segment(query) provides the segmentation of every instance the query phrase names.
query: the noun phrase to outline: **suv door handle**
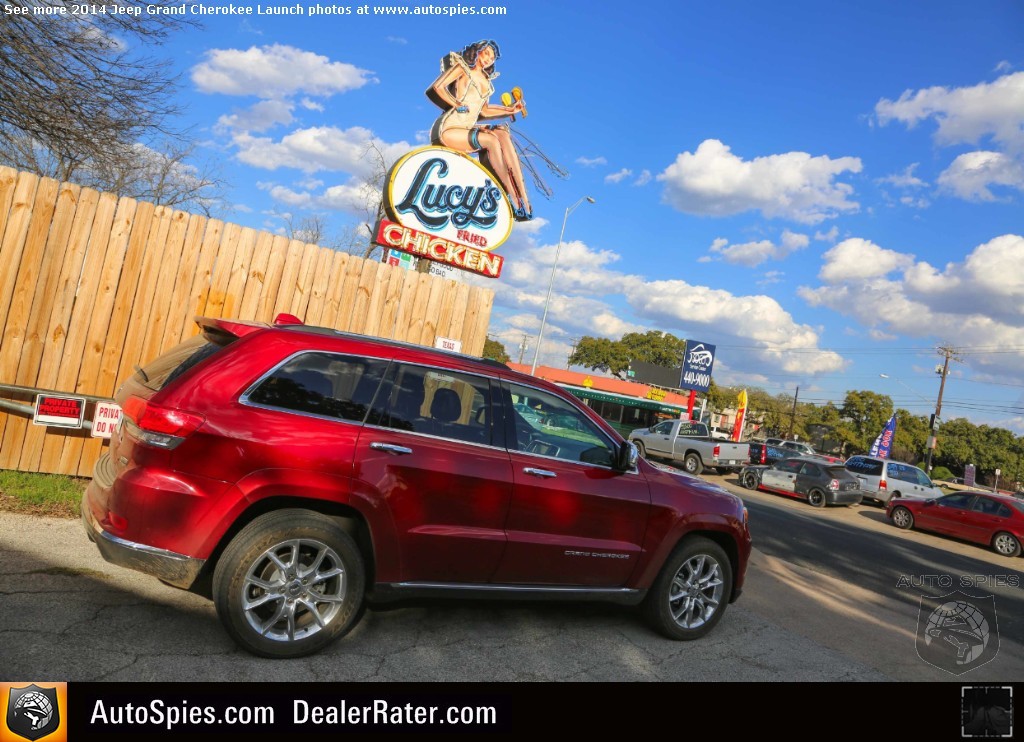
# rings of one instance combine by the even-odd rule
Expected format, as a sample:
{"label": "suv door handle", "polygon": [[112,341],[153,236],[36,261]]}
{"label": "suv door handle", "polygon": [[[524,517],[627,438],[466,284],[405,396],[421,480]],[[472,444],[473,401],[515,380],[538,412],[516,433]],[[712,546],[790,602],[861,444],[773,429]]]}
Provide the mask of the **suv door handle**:
{"label": "suv door handle", "polygon": [[557,474],[551,471],[531,467],[527,467],[523,469],[524,473],[543,478],[555,478]]}
{"label": "suv door handle", "polygon": [[413,449],[408,447],[381,442],[370,442],[370,448],[375,450],[384,451],[396,455],[413,454]]}

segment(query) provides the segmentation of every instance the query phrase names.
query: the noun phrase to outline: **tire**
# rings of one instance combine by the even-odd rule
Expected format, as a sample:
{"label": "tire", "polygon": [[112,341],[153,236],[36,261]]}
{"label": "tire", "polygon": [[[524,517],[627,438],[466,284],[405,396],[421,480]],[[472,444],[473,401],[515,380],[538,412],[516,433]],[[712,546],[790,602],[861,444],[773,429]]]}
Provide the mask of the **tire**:
{"label": "tire", "polygon": [[1021,551],[1021,546],[1020,542],[1014,535],[1007,532],[999,532],[993,537],[992,544],[993,549],[1002,556],[1011,557],[1016,557],[1020,555]]}
{"label": "tire", "polygon": [[695,453],[690,453],[685,456],[683,464],[683,468],[687,473],[695,476],[700,474],[703,470],[703,465],[699,455]]}
{"label": "tire", "polygon": [[634,443],[638,449],[638,453],[639,457],[644,458],[648,458],[646,450],[644,444],[640,441],[636,440]]}
{"label": "tire", "polygon": [[741,483],[743,487],[749,490],[754,490],[758,489],[760,482],[758,475],[754,472],[746,472],[741,475]]}
{"label": "tire", "polygon": [[808,503],[812,506],[818,508],[824,508],[828,502],[824,492],[819,489],[812,489],[808,494]]}
{"label": "tire", "polygon": [[256,655],[271,658],[290,658],[304,656],[318,651],[347,632],[359,617],[365,590],[365,570],[362,557],[352,537],[332,520],[308,510],[289,509],[271,512],[256,518],[234,537],[220,558],[214,571],[213,594],[217,613],[226,630],[241,647]]}
{"label": "tire", "polygon": [[733,580],[732,567],[724,550],[717,543],[702,537],[689,537],[679,544],[666,561],[645,599],[644,610],[649,623],[660,633],[673,640],[691,640],[699,638],[710,632],[721,619],[731,596]]}
{"label": "tire", "polygon": [[893,522],[899,529],[909,530],[913,528],[914,522],[914,517],[910,510],[902,506],[898,506],[893,509],[891,516]]}

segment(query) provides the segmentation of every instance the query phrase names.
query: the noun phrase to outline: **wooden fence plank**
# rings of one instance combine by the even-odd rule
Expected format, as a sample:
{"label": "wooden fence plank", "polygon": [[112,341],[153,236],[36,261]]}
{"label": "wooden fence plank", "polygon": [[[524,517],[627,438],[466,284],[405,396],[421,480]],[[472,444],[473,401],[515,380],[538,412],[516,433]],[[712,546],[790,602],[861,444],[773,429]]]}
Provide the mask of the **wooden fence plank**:
{"label": "wooden fence plank", "polygon": [[[134,199],[122,198],[117,204],[95,290],[92,296],[91,316],[85,344],[85,352],[78,374],[76,391],[99,396],[105,386],[101,378],[103,357],[119,282],[133,225],[137,203]],[[105,440],[90,436],[82,438],[82,445],[77,466],[79,475],[90,475]],[[66,445],[61,470],[69,470],[74,464],[74,450]],[[91,244],[90,250],[99,249],[101,243]],[[94,223],[94,236],[98,227]]]}
{"label": "wooden fence plank", "polygon": [[128,327],[142,274],[147,251],[148,240],[155,214],[155,206],[147,202],[137,202],[115,298],[101,362],[100,383],[95,394],[112,397],[118,385],[126,378],[121,375],[122,362]]}
{"label": "wooden fence plank", "polygon": [[273,237],[270,250],[269,261],[266,269],[263,288],[259,298],[258,306],[253,318],[270,324],[276,316],[275,310],[282,282],[282,278],[288,253],[288,238],[278,235]]}
{"label": "wooden fence plank", "polygon": [[351,257],[346,264],[341,290],[338,316],[334,328],[345,331],[355,331],[355,319],[353,313],[358,293],[358,288],[363,266],[362,261]]}
{"label": "wooden fence plank", "polygon": [[324,309],[321,319],[322,325],[326,327],[337,328],[339,314],[342,303],[341,293],[344,283],[345,271],[351,255],[340,251],[333,251],[333,254],[327,292]]}
{"label": "wooden fence plank", "polygon": [[470,305],[471,309],[467,314],[466,327],[463,331],[463,352],[471,355],[482,356],[494,298],[494,292],[480,287],[474,287],[471,291]]}
{"label": "wooden fence plank", "polygon": [[[82,391],[88,393],[92,391],[78,388],[79,374],[86,349],[88,329],[93,312],[93,298],[96,292],[117,203],[116,197],[111,194],[103,193],[99,197],[94,219],[91,224],[85,256],[68,325],[68,333],[58,370],[56,389],[69,392]],[[81,448],[82,435],[88,436],[88,431],[78,430],[72,432],[66,431],[64,437],[50,436],[44,443],[41,465],[43,471],[75,473],[77,469],[78,458]],[[68,458],[64,460],[62,452],[68,450]]]}
{"label": "wooden fence plank", "polygon": [[208,298],[203,314],[210,317],[223,317],[226,296],[234,265],[235,257],[241,237],[242,227],[235,224],[227,223],[225,227],[216,262],[213,267]]}
{"label": "wooden fence plank", "polygon": [[179,338],[179,342],[184,340],[196,334],[198,329],[193,320],[194,316],[204,316],[209,294],[213,271],[217,260],[225,226],[223,220],[211,219],[206,224],[202,239],[202,245],[199,259],[189,292],[187,302],[189,308],[186,313],[187,318],[183,324]]}
{"label": "wooden fence plank", "polygon": [[268,232],[264,231],[258,234],[251,259],[249,276],[235,316],[240,319],[249,320],[259,320],[258,313],[260,299],[266,289],[267,272],[270,261],[274,235]]}
{"label": "wooden fence plank", "polygon": [[402,290],[404,285],[406,269],[395,266],[387,266],[386,271],[388,278],[384,292],[384,297],[378,329],[378,334],[383,337],[394,338],[395,324],[399,310]]}
{"label": "wooden fence plank", "polygon": [[19,173],[16,183],[9,215],[2,241],[0,241],[0,266],[4,266],[4,271],[0,275],[0,337],[2,337],[15,286],[31,218],[36,189],[40,179],[34,175],[26,173]]}
{"label": "wooden fence plank", "polygon": [[418,339],[412,340],[425,346],[433,347],[437,336],[437,320],[441,310],[441,306],[447,281],[434,276],[427,276],[431,279],[429,286],[429,296],[425,304],[420,307],[423,315],[422,329]]}
{"label": "wooden fence plank", "polygon": [[238,318],[238,312],[250,274],[254,250],[257,236],[257,232],[251,228],[246,227],[241,230],[227,286],[225,292],[224,302],[220,316],[230,318]]}
{"label": "wooden fence plank", "polygon": [[313,273],[319,253],[319,248],[312,244],[303,244],[301,262],[296,279],[290,307],[287,311],[305,321],[307,309],[311,293],[313,278]]}
{"label": "wooden fence plank", "polygon": [[185,325],[192,325],[190,294],[194,278],[199,269],[200,256],[204,233],[208,220],[205,216],[192,214],[188,219],[180,260],[176,268],[173,290],[169,305],[170,309],[159,346],[161,353],[179,343]]}
{"label": "wooden fence plank", "polygon": [[146,321],[146,335],[140,353],[140,359],[144,363],[158,357],[162,352],[163,335],[170,322],[170,315],[177,315],[181,309],[172,305],[175,283],[183,249],[190,214],[183,211],[173,211],[169,218],[170,222],[155,286],[147,301],[150,305],[150,312]]}
{"label": "wooden fence plank", "polygon": [[[35,194],[20,263],[5,268],[16,274],[10,305],[0,340],[0,382],[27,385],[24,378],[19,378],[19,370],[32,316],[33,298],[42,279],[41,272],[47,271],[44,262],[49,232],[59,192],[59,182],[44,177],[38,184]],[[6,426],[0,420],[0,468],[12,468],[20,460],[20,450],[30,421],[25,417],[5,414]],[[22,372],[34,382],[37,369]]]}
{"label": "wooden fence plank", "polygon": [[0,242],[2,242],[5,230],[10,214],[13,196],[18,177],[18,172],[11,168],[0,166]]}
{"label": "wooden fence plank", "polygon": [[279,285],[278,295],[274,303],[273,315],[284,313],[291,313],[296,290],[296,285],[301,267],[305,244],[297,240],[289,240],[286,260]]}
{"label": "wooden fence plank", "polygon": [[116,376],[120,380],[125,380],[132,374],[134,365],[142,365],[152,359],[142,358],[143,350],[148,334],[148,320],[151,313],[151,299],[154,294],[159,276],[163,258],[163,251],[170,228],[173,210],[165,206],[158,205],[154,209],[151,219],[135,289],[134,297],[126,325],[122,352]]}
{"label": "wooden fence plank", "polygon": [[363,333],[367,323],[370,304],[376,282],[379,263],[371,261],[365,261],[362,266],[356,291],[355,301],[353,307],[352,319],[350,324],[353,332]]}
{"label": "wooden fence plank", "polygon": [[306,324],[318,326],[324,326],[323,317],[327,300],[327,296],[330,286],[331,271],[335,251],[321,246],[318,250],[317,260],[311,278],[310,298],[306,310]]}
{"label": "wooden fence plank", "polygon": [[[79,189],[76,195],[77,202],[74,206],[64,259],[58,279],[46,332],[43,337],[44,347],[36,384],[39,388],[70,392],[70,388],[58,388],[58,376],[68,336],[71,331],[72,315],[84,261],[88,250],[89,237],[99,200],[99,193],[92,189]],[[58,445],[52,440],[63,438],[60,431],[34,426],[35,430],[29,432],[26,437],[19,468],[26,471],[45,471],[57,473],[57,469],[44,467],[42,457],[44,445],[49,442],[52,450]]]}

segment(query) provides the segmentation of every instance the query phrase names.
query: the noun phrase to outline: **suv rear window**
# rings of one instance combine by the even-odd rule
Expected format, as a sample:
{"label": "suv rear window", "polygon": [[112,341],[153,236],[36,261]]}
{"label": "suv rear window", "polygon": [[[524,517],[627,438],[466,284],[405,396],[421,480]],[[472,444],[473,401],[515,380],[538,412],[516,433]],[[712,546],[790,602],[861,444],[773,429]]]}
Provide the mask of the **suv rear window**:
{"label": "suv rear window", "polygon": [[141,368],[137,367],[135,377],[142,385],[154,391],[158,391],[196,365],[220,351],[236,338],[234,336],[218,334],[209,336],[197,335],[178,345]]}
{"label": "suv rear window", "polygon": [[846,462],[845,467],[848,471],[874,476],[881,476],[883,465],[881,461],[857,457],[853,457]]}

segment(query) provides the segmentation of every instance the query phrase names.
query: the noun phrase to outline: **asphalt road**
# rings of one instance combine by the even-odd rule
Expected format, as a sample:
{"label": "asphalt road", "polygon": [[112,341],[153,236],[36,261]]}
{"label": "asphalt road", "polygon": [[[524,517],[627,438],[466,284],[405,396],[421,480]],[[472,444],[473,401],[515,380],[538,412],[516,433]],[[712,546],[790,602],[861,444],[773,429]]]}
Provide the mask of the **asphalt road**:
{"label": "asphalt road", "polygon": [[[286,662],[257,659],[237,649],[222,630],[209,601],[104,562],[75,521],[0,514],[0,680],[26,680],[188,681],[192,680],[386,682],[433,681],[801,681],[961,680],[920,660],[915,649],[920,590],[897,585],[900,574],[1019,575],[1011,563],[981,549],[924,534],[900,532],[881,521],[881,511],[871,508],[812,510],[803,503],[735,488],[749,504],[756,545],[743,595],[712,634],[697,642],[673,643],[650,631],[633,609],[599,604],[432,602],[407,603],[385,610],[368,610],[352,633],[316,656]],[[996,591],[1002,644],[995,660],[969,673],[970,681],[1024,680],[1024,656],[1020,641],[1020,587]],[[707,477],[731,487],[726,478]]]}

